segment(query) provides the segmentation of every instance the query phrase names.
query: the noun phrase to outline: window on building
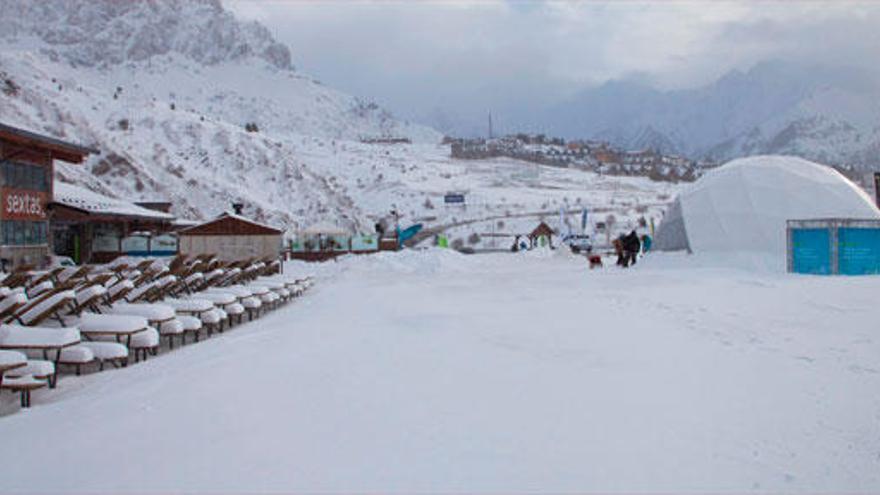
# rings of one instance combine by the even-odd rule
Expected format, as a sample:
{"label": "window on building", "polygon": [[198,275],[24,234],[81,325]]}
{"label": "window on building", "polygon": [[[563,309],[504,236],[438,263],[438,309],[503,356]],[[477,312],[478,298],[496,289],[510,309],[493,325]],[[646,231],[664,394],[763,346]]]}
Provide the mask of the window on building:
{"label": "window on building", "polygon": [[0,162],[0,171],[2,171],[3,185],[10,188],[39,191],[48,191],[49,186],[48,167],[7,160]]}
{"label": "window on building", "polygon": [[2,222],[0,229],[2,232],[2,244],[6,246],[17,246],[40,245],[47,244],[47,235],[48,229],[47,222],[43,221],[24,221],[8,220]]}

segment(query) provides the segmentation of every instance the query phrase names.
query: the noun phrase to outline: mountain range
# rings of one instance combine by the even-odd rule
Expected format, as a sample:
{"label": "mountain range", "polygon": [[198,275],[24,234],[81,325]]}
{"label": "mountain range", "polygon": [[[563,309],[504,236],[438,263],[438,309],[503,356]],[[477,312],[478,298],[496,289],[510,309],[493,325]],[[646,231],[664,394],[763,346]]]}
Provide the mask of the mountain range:
{"label": "mountain range", "polygon": [[[651,148],[665,152],[684,154],[695,158],[710,157],[721,161],[754,154],[792,154],[834,165],[851,165],[864,168],[880,165],[880,83],[872,74],[852,68],[823,66],[773,60],[759,63],[747,71],[732,70],[710,84],[690,89],[660,90],[643,81],[614,80],[583,90],[538,110],[529,108],[520,112],[515,108],[501,109],[506,131],[540,132],[569,139],[602,139],[627,149]],[[444,116],[441,126],[450,127],[448,114]],[[473,130],[473,124],[462,128]]]}

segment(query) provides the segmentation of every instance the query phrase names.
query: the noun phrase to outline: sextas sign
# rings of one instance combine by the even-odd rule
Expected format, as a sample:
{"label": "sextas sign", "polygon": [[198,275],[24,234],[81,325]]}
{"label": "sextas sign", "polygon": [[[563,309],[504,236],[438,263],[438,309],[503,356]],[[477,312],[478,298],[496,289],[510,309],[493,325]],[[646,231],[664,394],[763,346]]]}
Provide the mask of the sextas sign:
{"label": "sextas sign", "polygon": [[47,219],[46,208],[49,198],[46,192],[13,189],[3,188],[0,194],[0,200],[2,200],[2,215],[3,219],[12,220],[27,220],[38,221]]}

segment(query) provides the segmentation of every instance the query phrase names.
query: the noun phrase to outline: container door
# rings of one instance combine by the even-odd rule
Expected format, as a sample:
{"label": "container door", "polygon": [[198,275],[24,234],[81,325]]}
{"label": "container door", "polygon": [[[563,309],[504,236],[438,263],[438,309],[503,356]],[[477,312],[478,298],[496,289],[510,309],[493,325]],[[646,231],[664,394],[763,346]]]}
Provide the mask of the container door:
{"label": "container door", "polygon": [[838,233],[839,273],[845,275],[859,275],[880,273],[880,229],[864,228],[839,228]]}
{"label": "container door", "polygon": [[794,273],[827,275],[831,273],[830,238],[830,229],[821,228],[813,229],[792,229],[792,269]]}

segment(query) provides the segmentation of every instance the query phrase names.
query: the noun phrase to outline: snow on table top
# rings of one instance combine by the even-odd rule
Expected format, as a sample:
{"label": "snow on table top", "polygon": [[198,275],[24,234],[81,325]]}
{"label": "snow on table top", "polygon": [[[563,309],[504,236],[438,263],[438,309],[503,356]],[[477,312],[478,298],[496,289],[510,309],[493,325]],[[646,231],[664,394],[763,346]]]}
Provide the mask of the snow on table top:
{"label": "snow on table top", "polygon": [[203,293],[221,293],[232,294],[238,297],[251,297],[254,293],[251,289],[238,285],[233,286],[213,287],[208,289]]}
{"label": "snow on table top", "polygon": [[192,298],[200,300],[208,300],[215,304],[232,304],[237,300],[234,294],[227,292],[215,292],[205,291],[192,294]]}
{"label": "snow on table top", "polygon": [[244,285],[234,285],[226,288],[230,289],[234,289],[238,290],[243,289],[248,290],[254,295],[263,295],[268,294],[270,290],[265,286],[254,284],[250,284]]}
{"label": "snow on table top", "polygon": [[85,312],[73,324],[80,328],[81,333],[106,334],[126,334],[141,331],[148,327],[147,319],[143,316],[122,314],[98,314]]}
{"label": "snow on table top", "polygon": [[249,284],[249,286],[254,286],[265,287],[271,290],[276,290],[285,289],[286,285],[283,281],[279,280],[265,279],[258,279],[258,280]]}
{"label": "snow on table top", "polygon": [[[84,377],[80,388],[62,389],[52,402],[0,419],[0,437],[15,449],[0,449],[1,491],[80,491],[493,492],[531,491],[700,492],[879,492],[877,416],[880,411],[876,301],[880,277],[834,278],[751,272],[650,255],[633,268],[588,270],[586,260],[557,251],[541,258],[508,254],[469,256],[431,251],[345,259],[308,268],[321,277],[322,290],[221,336],[127,369]],[[101,442],[102,456],[82,456],[101,438],[127,442]],[[138,469],[121,469],[106,458],[123,458]],[[143,435],[144,423],[159,427],[163,435]]]}
{"label": "snow on table top", "polygon": [[195,295],[190,299],[181,299],[167,298],[162,301],[163,304],[166,304],[178,311],[191,312],[207,311],[214,308],[214,303],[206,298],[201,298]]}
{"label": "snow on table top", "polygon": [[25,326],[6,324],[0,325],[0,347],[7,348],[50,348],[61,347],[74,344],[80,342],[80,333],[78,329],[72,328],[30,327]]}
{"label": "snow on table top", "polygon": [[146,318],[151,321],[163,321],[174,317],[175,313],[174,308],[166,304],[156,303],[116,303],[109,310],[110,313],[120,315],[134,315]]}

